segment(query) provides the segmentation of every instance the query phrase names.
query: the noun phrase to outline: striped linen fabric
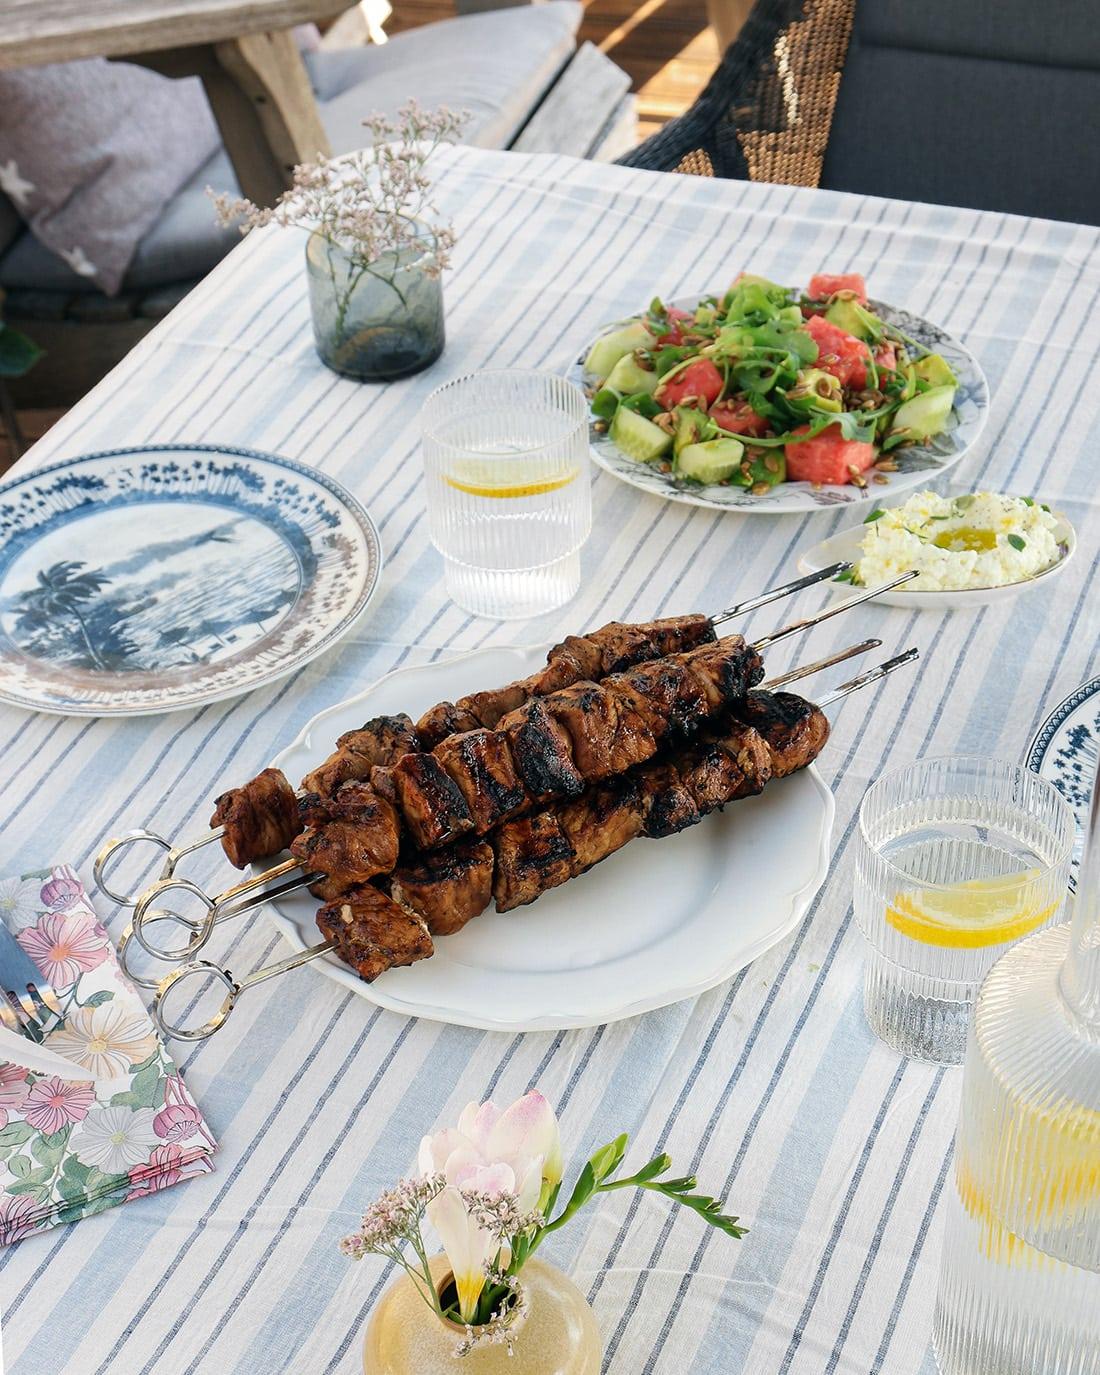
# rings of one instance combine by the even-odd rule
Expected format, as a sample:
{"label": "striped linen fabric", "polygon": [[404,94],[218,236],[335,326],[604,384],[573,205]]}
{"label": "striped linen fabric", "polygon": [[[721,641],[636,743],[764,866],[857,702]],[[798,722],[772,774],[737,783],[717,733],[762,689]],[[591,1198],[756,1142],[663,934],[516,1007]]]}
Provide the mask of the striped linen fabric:
{"label": "striped linen fabric", "polygon": [[[0,1256],[4,1350],[12,1375],[228,1371],[356,1371],[364,1320],[390,1276],[373,1259],[354,1266],[335,1251],[368,1199],[412,1165],[420,1135],[487,1095],[508,1102],[536,1083],[556,1106],[574,1159],[626,1129],[638,1162],[665,1148],[752,1228],[738,1244],[650,1196],[613,1195],[557,1237],[551,1258],[572,1273],[594,1304],[614,1375],[687,1371],[781,1375],[930,1375],[929,1328],[960,1073],[903,1061],[873,1040],[861,1017],[860,942],[851,911],[853,818],[867,783],[887,767],[926,754],[969,752],[1018,758],[1048,709],[1097,670],[1097,607],[1086,600],[1099,551],[1095,438],[1100,380],[1100,245],[1096,228],[776,186],[732,183],[464,148],[441,155],[441,199],[457,220],[459,250],[446,284],[449,348],[430,373],[392,386],[359,386],[325,371],[312,352],[301,238],[271,229],[244,243],[23,461],[22,468],[117,445],[188,440],[250,446],[314,464],[345,483],[374,513],[388,554],[383,589],[356,631],[316,664],[247,697],[157,719],[91,722],[0,712],[0,816],[6,853],[25,869],[63,856],[86,876],[102,838],[139,823],[182,835],[204,825],[214,793],[262,767],[312,715],[389,671],[485,644],[543,641],[611,619],[716,609],[793,575],[796,552],[852,520],[844,512],[777,519],[718,514],[658,501],[597,472],[582,594],[560,613],[519,629],[473,619],[448,602],[425,527],[416,415],[430,387],[470,369],[519,365],[563,369],[599,325],[650,300],[723,285],[742,267],[797,284],[816,270],[865,272],[877,297],[917,310],[964,338],[987,370],[995,400],[985,435],[949,483],[1037,494],[1069,513],[1082,541],[1076,562],[1048,593],[943,616],[872,607],[816,631],[813,657],[870,633],[883,637],[885,654],[918,642],[923,666],[844,703],[820,766],[838,801],[834,869],[800,930],[731,981],[696,1000],[596,1030],[508,1036],[403,1019],[305,969],[248,995],[224,1033],[181,1054],[191,1088],[223,1145],[214,1174],[127,1207],[18,1244]],[[263,917],[220,934],[212,953],[243,975],[281,952]],[[781,613],[806,614],[825,600],[811,590]],[[760,633],[778,622],[764,611],[749,626]],[[797,652],[786,645],[770,663],[778,670]],[[124,920],[98,900],[117,937]]]}

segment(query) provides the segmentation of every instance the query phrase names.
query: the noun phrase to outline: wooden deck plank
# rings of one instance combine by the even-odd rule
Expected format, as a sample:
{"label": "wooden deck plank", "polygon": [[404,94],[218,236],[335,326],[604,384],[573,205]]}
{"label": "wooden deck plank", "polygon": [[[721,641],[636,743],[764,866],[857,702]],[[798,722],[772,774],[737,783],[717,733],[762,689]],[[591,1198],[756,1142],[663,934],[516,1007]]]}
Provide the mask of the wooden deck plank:
{"label": "wooden deck plank", "polygon": [[[708,27],[705,0],[584,0],[585,13],[578,35],[578,44],[590,40],[628,74],[638,98],[639,138],[646,135],[689,106],[706,83],[718,62],[718,46],[712,30]],[[404,30],[451,17],[454,12],[452,0],[393,0],[394,13],[385,28],[391,36]]]}

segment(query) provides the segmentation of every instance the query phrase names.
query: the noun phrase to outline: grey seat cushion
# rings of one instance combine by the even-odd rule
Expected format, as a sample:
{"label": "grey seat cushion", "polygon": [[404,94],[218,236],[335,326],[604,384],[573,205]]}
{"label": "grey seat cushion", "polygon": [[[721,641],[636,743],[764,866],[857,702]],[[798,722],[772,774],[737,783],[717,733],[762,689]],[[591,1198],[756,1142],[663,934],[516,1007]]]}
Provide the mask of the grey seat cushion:
{"label": "grey seat cushion", "polygon": [[1094,6],[1070,0],[964,0],[860,0],[823,168],[822,185],[833,189],[1100,224],[1100,141],[1091,136],[1100,106],[1100,30]]}
{"label": "grey seat cushion", "polygon": [[[361,148],[367,139],[361,121],[375,110],[392,115],[413,95],[427,109],[443,104],[472,112],[463,138],[479,146],[506,147],[572,52],[583,8],[576,0],[550,0],[546,3],[475,14],[426,26],[394,37],[386,45],[304,54],[334,154]],[[123,283],[123,290],[144,290],[199,278],[211,269],[240,238],[237,230],[218,227],[205,187],[236,192],[237,184],[226,154],[220,150],[184,185],[140,244]],[[95,289],[25,233],[0,260],[0,286],[35,290],[83,292]]]}

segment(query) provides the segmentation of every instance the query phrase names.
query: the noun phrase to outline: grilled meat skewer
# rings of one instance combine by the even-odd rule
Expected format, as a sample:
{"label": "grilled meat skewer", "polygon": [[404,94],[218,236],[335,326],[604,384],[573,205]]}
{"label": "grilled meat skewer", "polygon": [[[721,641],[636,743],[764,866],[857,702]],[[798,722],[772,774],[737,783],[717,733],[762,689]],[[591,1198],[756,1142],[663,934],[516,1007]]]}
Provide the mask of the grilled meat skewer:
{"label": "grilled meat skewer", "polygon": [[[596,683],[583,683],[537,698],[503,717],[496,731],[480,730],[448,740],[431,753],[406,754],[391,770],[374,769],[371,788],[359,794],[369,806],[355,820],[340,811],[293,839],[291,853],[309,869],[340,878],[345,887],[366,881],[391,867],[385,858],[400,845],[400,823],[417,850],[430,850],[467,834],[479,834],[544,801],[578,796],[589,786],[653,757],[666,740],[689,737],[720,712],[728,709],[764,676],[759,654],[739,636],[639,666]],[[325,815],[324,802],[311,802],[311,816]],[[364,786],[347,784],[332,799],[342,808],[345,789]],[[380,832],[368,841],[360,832],[365,828]],[[393,798],[390,811],[372,803]]]}
{"label": "grilled meat skewer", "polygon": [[[345,782],[368,779],[374,767],[392,765],[405,755],[435,748],[452,734],[496,727],[503,716],[520,708],[529,700],[583,681],[598,679],[638,664],[715,641],[715,632],[710,618],[692,614],[633,625],[613,622],[585,636],[569,636],[549,651],[546,666],[528,678],[460,698],[457,703],[443,702],[428,710],[416,724],[405,714],[380,716],[339,737],[336,750],[302,780],[303,792],[327,799]],[[281,771],[268,768],[247,783],[218,796],[209,825],[224,828],[222,844],[228,859],[237,868],[286,848],[302,829],[293,806],[295,793]]]}
{"label": "grilled meat skewer", "polygon": [[396,963],[410,963],[431,953],[429,935],[453,932],[489,904],[489,881],[499,912],[523,905],[596,864],[638,836],[657,838],[683,829],[730,802],[760,792],[769,780],[809,766],[828,739],[828,722],[819,708],[793,694],[756,691],[716,731],[660,760],[652,760],[591,787],[582,797],[560,802],[528,816],[503,823],[486,842],[453,846],[422,858],[412,870],[398,869],[388,881],[388,901],[379,903],[375,884],[357,886],[325,903],[317,914],[318,927],[342,959],[369,982],[382,971],[412,915],[422,922],[423,939],[403,943]]}

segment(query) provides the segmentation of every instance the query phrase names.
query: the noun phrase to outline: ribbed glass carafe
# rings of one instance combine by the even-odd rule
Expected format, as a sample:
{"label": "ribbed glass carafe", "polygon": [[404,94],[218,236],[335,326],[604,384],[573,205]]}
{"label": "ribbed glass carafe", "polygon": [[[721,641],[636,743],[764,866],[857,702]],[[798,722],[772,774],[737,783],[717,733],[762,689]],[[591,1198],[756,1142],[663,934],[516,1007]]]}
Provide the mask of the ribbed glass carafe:
{"label": "ribbed glass carafe", "polygon": [[967,1050],[952,1193],[950,1197],[935,1318],[934,1348],[943,1375],[1100,1375],[1100,782],[1097,778],[1072,922],[1043,931],[1015,946],[990,970],[979,995]]}

